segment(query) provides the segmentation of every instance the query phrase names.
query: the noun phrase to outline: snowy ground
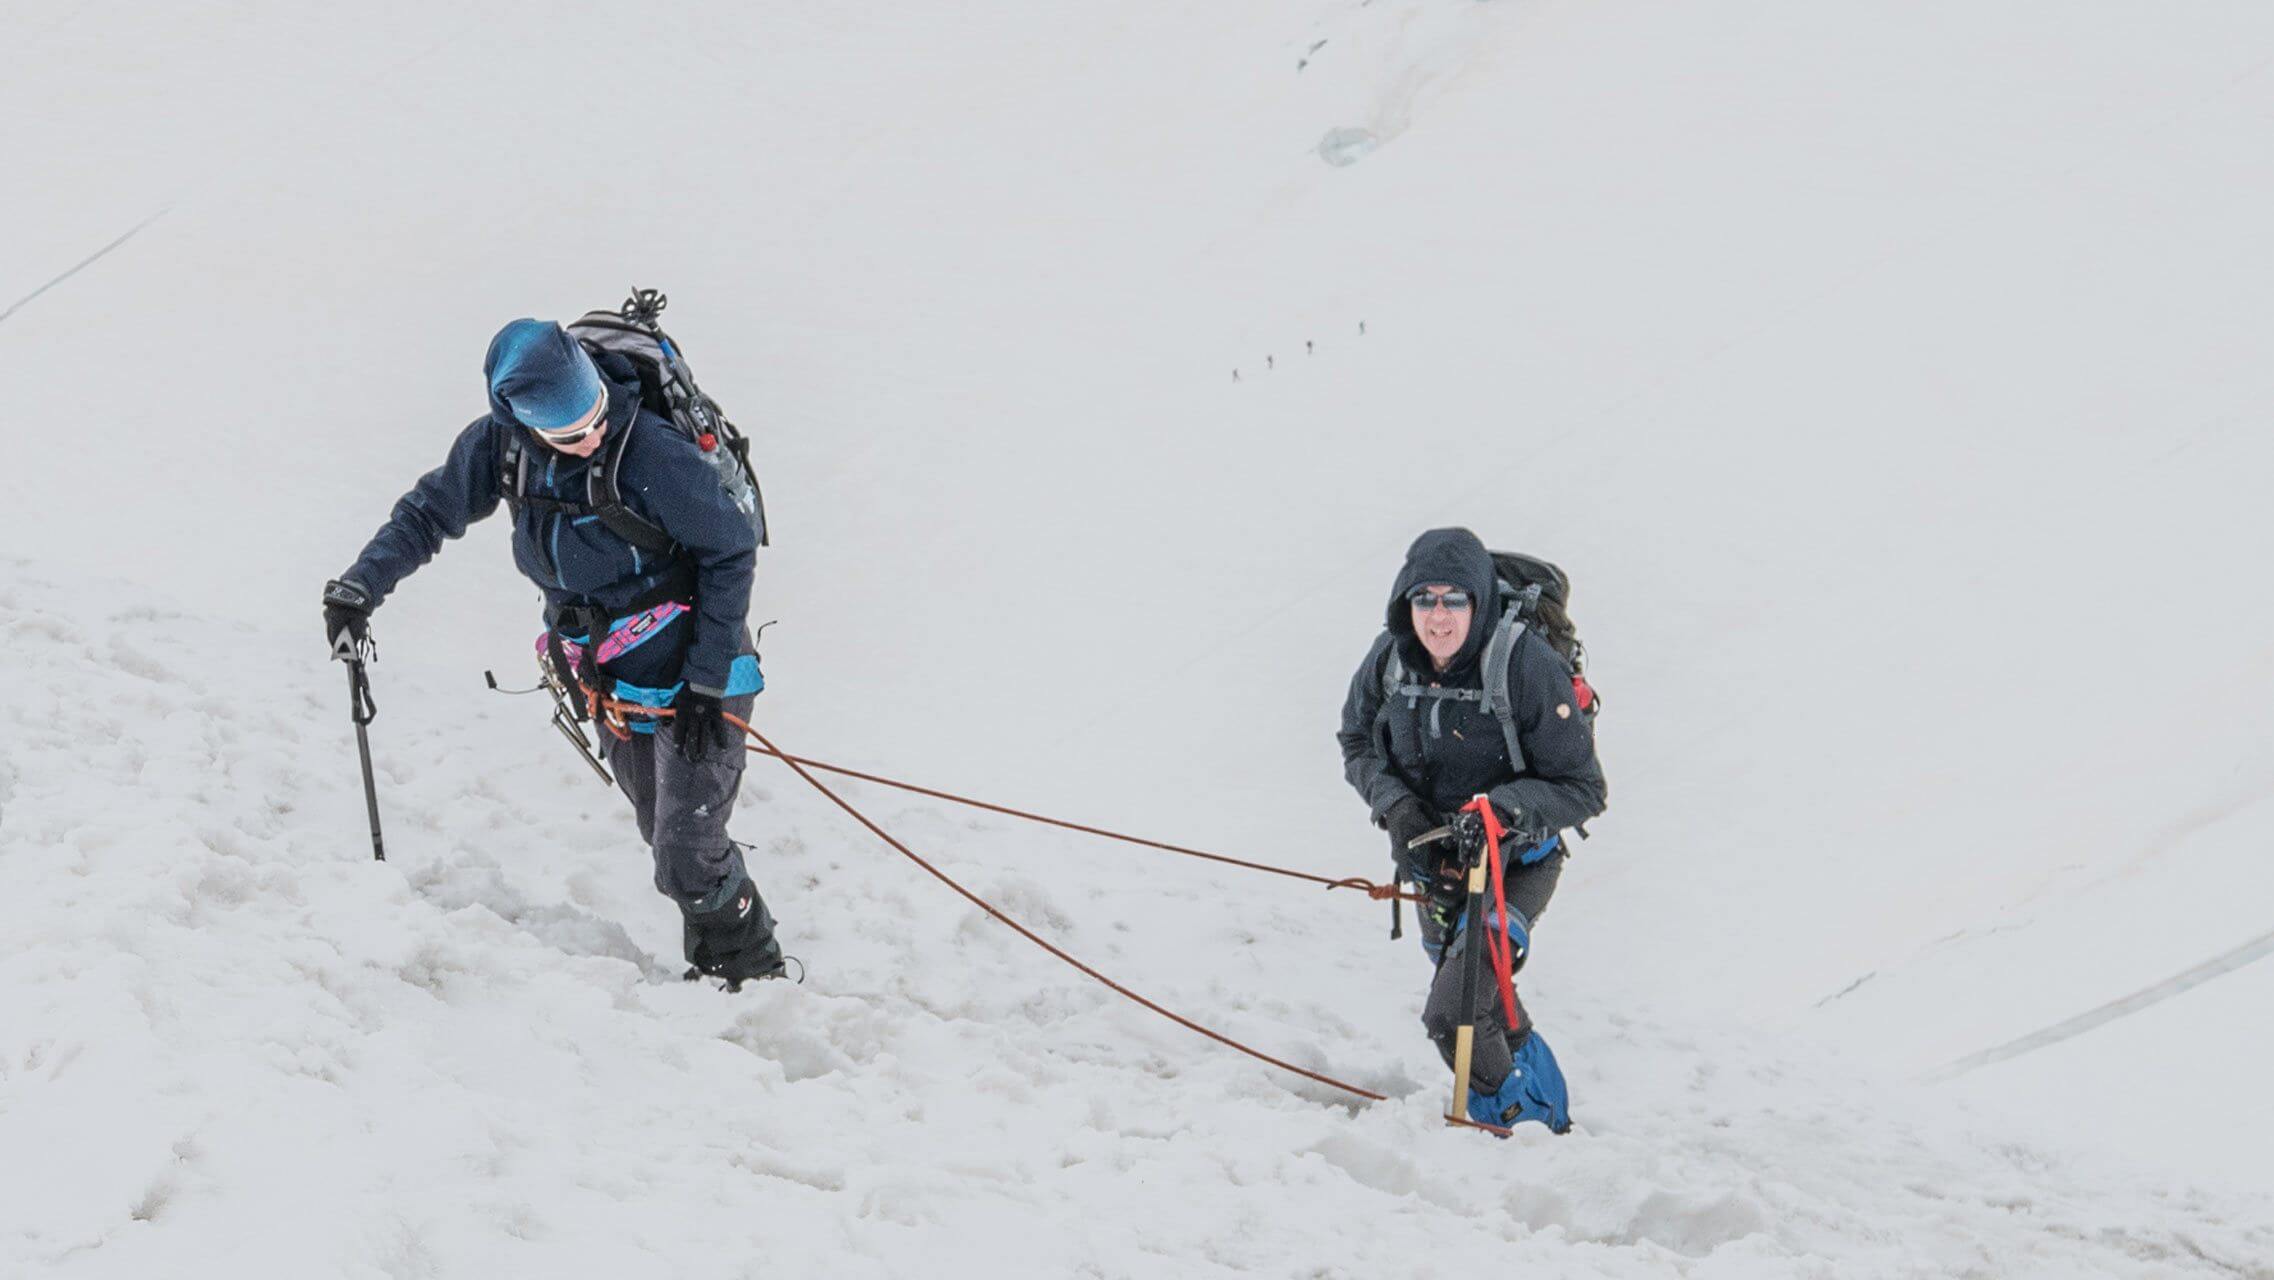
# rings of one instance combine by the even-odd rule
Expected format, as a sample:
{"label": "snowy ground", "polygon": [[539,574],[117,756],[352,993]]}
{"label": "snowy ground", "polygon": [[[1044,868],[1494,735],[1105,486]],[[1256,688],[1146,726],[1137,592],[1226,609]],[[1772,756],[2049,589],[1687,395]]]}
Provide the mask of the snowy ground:
{"label": "snowy ground", "polygon": [[[1510,1265],[1604,1275],[1972,1274],[2262,1274],[2274,1237],[2242,1200],[2156,1184],[1984,1129],[1918,1085],[1860,1083],[1823,1059],[1739,1027],[1663,1024],[1575,999],[1579,974],[1537,997],[1583,1090],[1585,1136],[1496,1142],[1440,1129],[1441,1073],[1410,1031],[1410,1004],[1380,970],[1418,979],[1419,954],[1378,940],[1375,904],[1102,860],[1109,855],[886,800],[876,815],[1003,905],[1178,1008],[1208,1011],[1231,1031],[1392,1096],[1354,1109],[1327,1090],[1229,1055],[1122,1003],[850,837],[844,820],[762,767],[745,794],[771,817],[757,851],[816,971],[808,984],[728,996],[676,980],[671,915],[609,824],[612,797],[551,756],[500,769],[536,733],[500,711],[419,728],[384,712],[395,862],[356,858],[353,774],[332,767],[334,672],[293,658],[303,640],[142,602],[122,584],[101,604],[12,565],[0,596],[0,626],[36,696],[7,710],[6,857],[29,875],[0,910],[9,938],[0,1138],[10,1151],[5,1244],[20,1275],[473,1275],[780,1274],[1433,1275],[1444,1255],[1489,1247]],[[265,705],[204,674],[235,661],[279,674]]]}
{"label": "snowy ground", "polygon": [[[0,15],[0,131],[16,191],[0,217],[0,373],[15,486],[0,522],[0,883],[0,1275],[1432,1274],[1473,1255],[1548,1275],[2274,1275],[2274,1119],[2255,1099],[2266,1052],[2274,665],[2260,596],[2274,301],[2274,14],[2255,4],[1751,4],[1191,3],[673,10],[632,27],[602,6],[179,9],[104,3]],[[534,613],[490,526],[442,558],[382,611],[376,744],[392,862],[370,865],[339,669],[323,663],[312,598],[479,403],[478,352],[499,321],[662,285],[705,379],[758,427],[779,542],[759,571],[770,683],[762,723],[791,750],[1327,874],[1378,874],[1382,851],[1338,779],[1333,714],[1409,535],[1454,520],[1570,566],[1602,687],[1613,809],[1566,878],[1526,986],[1572,1077],[1585,1137],[1497,1143],[1437,1128],[1443,1076],[1414,1024],[1423,963],[1371,904],[847,787],[917,849],[1146,995],[1394,1099],[1358,1108],[1126,1006],[920,877],[775,765],[754,763],[738,828],[812,982],[729,998],[675,981],[676,927],[620,812],[523,701],[488,695],[478,671],[520,679]],[[1930,1074],[2103,1008],[2122,1015],[1954,1077]]]}

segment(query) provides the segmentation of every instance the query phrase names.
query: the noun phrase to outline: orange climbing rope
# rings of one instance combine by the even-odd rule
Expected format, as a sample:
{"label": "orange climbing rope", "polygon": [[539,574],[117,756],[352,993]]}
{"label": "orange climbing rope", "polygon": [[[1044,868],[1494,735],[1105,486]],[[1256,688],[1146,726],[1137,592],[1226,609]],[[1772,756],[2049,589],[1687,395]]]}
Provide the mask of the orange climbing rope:
{"label": "orange climbing rope", "polygon": [[[1335,878],[1159,841],[1011,807],[781,751],[738,718],[728,714],[724,718],[748,732],[754,741],[745,748],[752,753],[774,757],[793,767],[825,772],[1006,816],[1128,844],[1305,881],[1331,889],[1358,889],[1374,900],[1427,901],[1427,894],[1403,892],[1395,883],[1377,884],[1360,877]],[[668,720],[673,711],[601,696],[588,688],[586,694],[592,717],[621,741],[630,734],[628,714]]]}
{"label": "orange climbing rope", "polygon": [[[762,733],[738,717],[726,713],[723,718],[748,734],[756,745],[752,749],[781,760],[801,778],[881,840],[943,884],[1048,953],[1125,998],[1189,1030],[1267,1064],[1370,1101],[1385,1101],[1387,1096],[1275,1057],[1171,1010],[1112,979],[1041,936],[930,863],[814,776],[813,768],[832,768],[808,762],[779,749]],[[1077,830],[1318,881],[1332,887],[1365,887],[1373,897],[1377,888],[1362,881],[1337,881],[1150,842],[939,793],[923,793]],[[625,716],[635,714],[666,720],[672,711],[623,702],[588,691],[589,706],[613,734],[629,732]],[[850,770],[831,769],[849,776],[868,777]],[[910,790],[922,790],[906,784],[888,783]]]}

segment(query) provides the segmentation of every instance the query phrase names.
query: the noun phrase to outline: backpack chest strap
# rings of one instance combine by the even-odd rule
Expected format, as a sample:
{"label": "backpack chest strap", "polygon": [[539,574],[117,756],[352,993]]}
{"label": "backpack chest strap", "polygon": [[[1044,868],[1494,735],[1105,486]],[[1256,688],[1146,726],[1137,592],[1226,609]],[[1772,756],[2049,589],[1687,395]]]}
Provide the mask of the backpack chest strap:
{"label": "backpack chest strap", "polygon": [[1442,711],[1445,702],[1482,702],[1482,690],[1402,683],[1394,686],[1393,694],[1406,699],[1409,710],[1416,709],[1423,698],[1430,699],[1429,732],[1432,738],[1443,738]]}
{"label": "backpack chest strap", "polygon": [[1522,617],[1524,604],[1521,600],[1501,617],[1482,657],[1483,685],[1481,689],[1444,688],[1410,681],[1410,672],[1393,643],[1388,645],[1382,668],[1383,701],[1376,720],[1377,732],[1381,732],[1394,699],[1405,698],[1408,710],[1416,710],[1422,697],[1431,699],[1430,736],[1442,738],[1441,711],[1445,701],[1476,702],[1500,723],[1513,772],[1521,774],[1527,768],[1509,686],[1509,669],[1516,646],[1526,627]]}
{"label": "backpack chest strap", "polygon": [[579,517],[594,513],[590,505],[573,501],[537,495],[524,494],[517,497],[508,497],[507,502],[540,512],[571,515]]}
{"label": "backpack chest strap", "polygon": [[1408,699],[1409,708],[1415,705],[1417,699],[1425,697],[1434,699],[1470,702],[1482,701],[1484,694],[1480,689],[1449,688],[1411,683],[1404,683],[1393,686],[1392,695]]}
{"label": "backpack chest strap", "polygon": [[511,508],[580,518],[596,515],[611,532],[638,549],[661,555],[675,555],[681,548],[662,528],[641,516],[622,499],[618,470],[633,433],[632,421],[625,422],[590,460],[585,471],[585,502],[531,493],[531,451],[516,431],[506,432],[500,453],[501,495]]}

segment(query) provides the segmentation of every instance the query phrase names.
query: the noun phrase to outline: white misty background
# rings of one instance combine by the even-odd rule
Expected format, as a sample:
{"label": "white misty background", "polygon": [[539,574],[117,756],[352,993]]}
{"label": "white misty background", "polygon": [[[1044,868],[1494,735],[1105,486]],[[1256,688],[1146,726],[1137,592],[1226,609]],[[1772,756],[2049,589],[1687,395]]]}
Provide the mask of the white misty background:
{"label": "white misty background", "polygon": [[[1,512],[0,1276],[277,1275],[1433,1275],[1453,1255],[1545,1275],[2274,1275],[2274,1121],[2256,1097],[2269,1040],[2274,659],[2263,592],[2274,303],[2274,12],[2250,3],[1805,3],[1168,2],[1139,5],[598,6],[18,6],[1,13],[0,410],[12,482]],[[479,353],[503,320],[611,304],[633,285],[661,287],[698,372],[753,433],[776,529],[753,609],[768,630],[761,725],[792,751],[1338,877],[1387,869],[1330,735],[1408,538],[1449,522],[1564,564],[1601,688],[1612,807],[1570,866],[1526,974],[1526,996],[1565,1062],[1584,1136],[1493,1142],[1438,1127],[1444,1077],[1416,1022],[1425,963],[1369,903],[847,786],[881,822],[1080,956],[1211,1025],[1393,1097],[1357,1108],[1118,1002],[923,878],[775,765],[753,761],[735,828],[811,982],[726,996],[675,982],[676,926],[622,809],[522,702],[484,691],[481,670],[522,683],[537,611],[493,521],[409,582],[378,615],[376,754],[391,863],[371,865],[341,673],[323,660],[315,597],[481,404]]]}

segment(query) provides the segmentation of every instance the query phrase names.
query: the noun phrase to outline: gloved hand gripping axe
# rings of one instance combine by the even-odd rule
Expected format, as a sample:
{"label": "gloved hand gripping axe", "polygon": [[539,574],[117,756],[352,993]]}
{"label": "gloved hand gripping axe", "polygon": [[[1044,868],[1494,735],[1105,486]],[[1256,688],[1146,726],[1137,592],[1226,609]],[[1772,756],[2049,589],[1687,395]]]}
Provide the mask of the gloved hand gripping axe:
{"label": "gloved hand gripping axe", "polygon": [[334,660],[342,662],[347,670],[351,702],[351,719],[355,729],[374,860],[386,861],[367,729],[376,717],[376,704],[371,695],[366,666],[376,660],[376,647],[368,625],[375,601],[361,585],[336,579],[326,584],[323,600],[325,622]]}

